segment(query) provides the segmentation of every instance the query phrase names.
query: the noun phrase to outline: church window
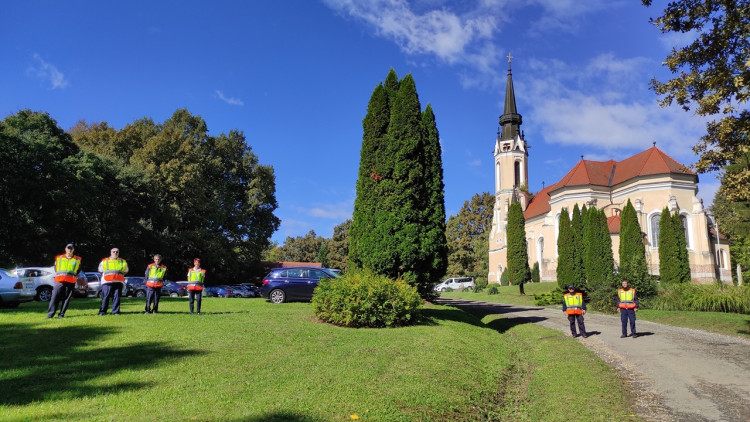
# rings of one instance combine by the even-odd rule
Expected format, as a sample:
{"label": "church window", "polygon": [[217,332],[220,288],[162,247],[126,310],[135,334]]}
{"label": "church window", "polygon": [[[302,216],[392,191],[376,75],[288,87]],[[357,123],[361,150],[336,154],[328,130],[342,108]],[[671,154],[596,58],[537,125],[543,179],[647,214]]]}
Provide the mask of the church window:
{"label": "church window", "polygon": [[515,175],[514,182],[514,187],[518,187],[521,186],[521,164],[519,161],[515,161],[514,166],[514,177]]}
{"label": "church window", "polygon": [[721,269],[725,269],[726,265],[725,260],[726,262],[725,252],[722,248],[717,251],[717,264]]}
{"label": "church window", "polygon": [[539,264],[540,270],[542,267],[544,255],[544,239],[545,238],[541,237],[537,240],[537,260]]}
{"label": "church window", "polygon": [[500,163],[496,163],[496,168],[495,172],[496,176],[496,192],[501,190],[501,168]]}
{"label": "church window", "polygon": [[650,217],[651,233],[651,244],[653,248],[658,248],[659,228],[659,221],[661,217],[661,213],[655,213]]}
{"label": "church window", "polygon": [[688,226],[687,217],[684,215],[680,215],[680,220],[684,234],[687,247],[690,248],[690,240]]}

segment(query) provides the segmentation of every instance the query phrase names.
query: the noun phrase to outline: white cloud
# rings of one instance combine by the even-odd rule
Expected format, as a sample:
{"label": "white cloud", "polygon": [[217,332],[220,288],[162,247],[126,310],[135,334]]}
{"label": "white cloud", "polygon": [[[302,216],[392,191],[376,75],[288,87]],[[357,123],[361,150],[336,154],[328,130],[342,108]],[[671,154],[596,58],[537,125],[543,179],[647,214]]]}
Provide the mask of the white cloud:
{"label": "white cloud", "polygon": [[57,67],[47,62],[41,58],[41,56],[35,53],[33,56],[34,64],[27,69],[27,74],[31,75],[45,82],[49,82],[52,89],[62,88],[66,88],[69,84],[63,73],[57,69]]}
{"label": "white cloud", "polygon": [[216,90],[215,93],[218,98],[226,103],[230,105],[238,106],[242,106],[245,104],[244,103],[241,99],[232,97],[226,97],[221,90]]}
{"label": "white cloud", "polygon": [[299,209],[303,212],[313,217],[331,219],[342,221],[352,217],[353,209],[353,201],[345,201],[333,204],[323,204],[314,206],[311,208]]}

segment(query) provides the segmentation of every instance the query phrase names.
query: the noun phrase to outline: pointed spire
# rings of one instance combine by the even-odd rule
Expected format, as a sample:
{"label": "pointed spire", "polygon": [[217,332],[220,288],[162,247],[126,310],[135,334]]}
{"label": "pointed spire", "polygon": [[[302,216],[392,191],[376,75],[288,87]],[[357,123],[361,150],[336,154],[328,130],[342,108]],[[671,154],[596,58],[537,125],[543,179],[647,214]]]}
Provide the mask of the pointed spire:
{"label": "pointed spire", "polygon": [[512,56],[509,53],[508,58],[508,67],[506,89],[504,108],[504,113],[500,116],[499,121],[502,128],[502,139],[515,139],[515,137],[520,135],[520,126],[522,123],[522,119],[521,115],[517,113],[515,97],[512,78],[511,63]]}

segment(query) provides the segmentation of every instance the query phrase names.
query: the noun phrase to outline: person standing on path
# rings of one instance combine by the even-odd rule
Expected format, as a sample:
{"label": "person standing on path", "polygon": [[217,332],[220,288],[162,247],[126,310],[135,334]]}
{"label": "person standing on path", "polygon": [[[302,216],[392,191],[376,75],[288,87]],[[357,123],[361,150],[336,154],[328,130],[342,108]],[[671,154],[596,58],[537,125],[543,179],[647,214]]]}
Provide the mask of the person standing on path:
{"label": "person standing on path", "polygon": [[201,262],[200,258],[194,258],[194,267],[189,270],[187,276],[189,296],[189,302],[190,314],[194,314],[194,300],[197,299],[197,314],[201,315],[201,303],[203,287],[206,270],[201,268]]}
{"label": "person standing on path", "polygon": [[633,338],[637,338],[636,327],[636,312],[638,308],[638,300],[636,292],[636,289],[630,287],[627,280],[622,280],[622,288],[617,290],[618,298],[617,307],[620,313],[622,328],[622,333],[621,338],[627,337],[627,322],[630,321],[630,330]]}
{"label": "person standing on path", "polygon": [[[581,336],[586,339],[588,335],[585,329],[584,320],[583,316],[586,312],[586,305],[583,299],[582,293],[576,291],[575,286],[571,284],[568,287],[568,292],[564,294],[562,311],[565,312],[570,323],[570,328],[572,336],[575,337]],[[576,321],[577,323],[580,334],[576,333]]]}
{"label": "person standing on path", "polygon": [[164,284],[164,278],[167,270],[167,266],[161,265],[162,257],[160,254],[155,254],[153,258],[154,262],[148,265],[145,273],[147,290],[145,312],[147,314],[158,313],[159,302],[162,288]]}
{"label": "person standing on path", "polygon": [[57,318],[63,318],[68,307],[74,291],[77,278],[77,274],[81,263],[81,258],[74,255],[74,245],[70,243],[65,246],[65,254],[56,256],[54,267],[55,272],[54,281],[55,282],[48,309],[47,318],[53,318],[57,310],[57,306],[59,301],[63,302]]}
{"label": "person standing on path", "polygon": [[102,303],[98,315],[101,316],[106,314],[109,304],[110,297],[112,299],[112,315],[119,315],[120,309],[120,299],[122,292],[125,274],[127,274],[128,270],[127,262],[123,259],[119,257],[119,248],[112,248],[110,257],[103,259],[100,263],[98,269],[102,276],[102,287],[101,291]]}

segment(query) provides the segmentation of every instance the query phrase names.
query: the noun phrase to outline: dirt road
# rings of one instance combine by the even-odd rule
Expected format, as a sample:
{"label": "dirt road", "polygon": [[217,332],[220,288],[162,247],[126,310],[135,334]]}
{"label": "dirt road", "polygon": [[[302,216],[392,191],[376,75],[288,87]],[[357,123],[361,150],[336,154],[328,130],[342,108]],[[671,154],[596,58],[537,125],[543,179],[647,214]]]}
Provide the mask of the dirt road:
{"label": "dirt road", "polygon": [[[750,341],[743,339],[691,329],[668,326],[641,320],[637,321],[638,338],[621,338],[620,317],[590,313],[585,316],[586,329],[591,335],[587,339],[579,338],[580,342],[596,353],[605,361],[622,371],[631,383],[637,399],[636,408],[638,416],[646,420],[690,422],[707,421],[750,421]],[[479,316],[512,313],[512,318],[523,318],[546,327],[569,333],[568,320],[560,309],[520,306],[440,298],[436,303],[458,307]]]}

